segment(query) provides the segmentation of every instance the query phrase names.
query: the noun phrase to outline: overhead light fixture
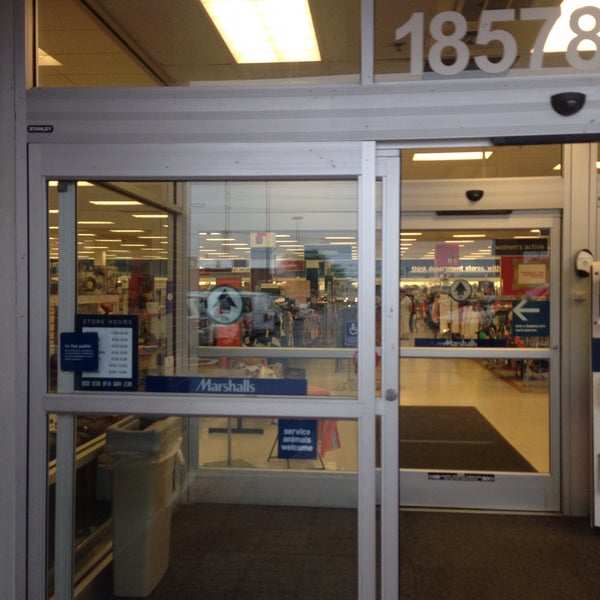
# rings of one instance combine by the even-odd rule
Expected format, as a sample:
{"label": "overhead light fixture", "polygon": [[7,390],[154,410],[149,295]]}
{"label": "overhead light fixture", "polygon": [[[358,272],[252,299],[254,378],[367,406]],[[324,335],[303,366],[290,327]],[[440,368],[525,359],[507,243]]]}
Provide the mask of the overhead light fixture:
{"label": "overhead light fixture", "polygon": [[[86,181],[77,181],[77,187],[93,187],[94,185],[93,183]],[[51,187],[58,187],[58,181],[56,180],[49,180],[48,182],[48,186]]]}
{"label": "overhead light fixture", "polygon": [[479,233],[470,233],[468,234],[453,234],[452,237],[455,238],[485,238],[487,234]]}
{"label": "overhead light fixture", "polygon": [[[576,34],[571,28],[570,21],[572,13],[576,10],[583,7],[589,7],[600,9],[600,0],[563,0],[560,6],[561,15],[554,24],[547,37],[544,46],[544,53],[565,52],[571,40],[575,38]],[[587,9],[585,14],[578,19],[578,25],[582,32],[595,33],[596,19]],[[582,38],[581,42],[577,46],[578,51],[597,51],[596,43],[591,39]]]}
{"label": "overhead light fixture", "polygon": [[231,52],[237,63],[315,62],[321,59],[308,0],[201,0],[202,4]]}
{"label": "overhead light fixture", "polygon": [[164,219],[168,218],[168,214],[143,213],[145,214],[133,214],[132,217],[140,219]]}
{"label": "overhead light fixture", "polygon": [[413,161],[450,161],[473,160],[485,160],[491,157],[494,151],[461,151],[459,152],[435,152],[415,153],[413,156]]}
{"label": "overhead light fixture", "polygon": [[136,200],[89,200],[90,204],[101,206],[128,206],[141,205],[142,203]]}
{"label": "overhead light fixture", "polygon": [[146,231],[143,229],[111,229],[110,232],[113,233],[143,233]]}
{"label": "overhead light fixture", "polygon": [[77,224],[80,225],[114,225],[114,222],[110,221],[78,221]]}

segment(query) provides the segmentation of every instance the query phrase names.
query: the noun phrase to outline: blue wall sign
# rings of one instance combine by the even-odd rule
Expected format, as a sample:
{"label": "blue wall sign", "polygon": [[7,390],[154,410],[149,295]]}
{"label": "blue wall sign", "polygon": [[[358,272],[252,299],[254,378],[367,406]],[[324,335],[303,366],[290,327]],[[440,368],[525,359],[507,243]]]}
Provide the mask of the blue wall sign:
{"label": "blue wall sign", "polygon": [[549,336],[549,332],[550,308],[549,301],[531,300],[524,299],[513,303],[511,331],[513,336],[529,337],[536,336]]}
{"label": "blue wall sign", "polygon": [[177,376],[161,376],[147,375],[144,389],[148,392],[177,393],[215,394],[267,395],[307,395],[307,379],[269,379],[226,377],[199,377]]}
{"label": "blue wall sign", "polygon": [[415,347],[437,347],[460,348],[470,347],[474,348],[503,347],[507,346],[507,339],[454,339],[441,337],[443,338],[415,338],[414,343]]}
{"label": "blue wall sign", "polygon": [[345,321],[344,324],[344,347],[357,347],[358,343],[358,321]]}
{"label": "blue wall sign", "polygon": [[313,460],[317,458],[317,419],[306,420],[296,419],[279,419],[278,424],[278,458],[283,459],[296,459]]}
{"label": "blue wall sign", "polygon": [[60,334],[60,368],[64,371],[97,371],[99,362],[98,345],[98,334],[94,332],[64,332]]}

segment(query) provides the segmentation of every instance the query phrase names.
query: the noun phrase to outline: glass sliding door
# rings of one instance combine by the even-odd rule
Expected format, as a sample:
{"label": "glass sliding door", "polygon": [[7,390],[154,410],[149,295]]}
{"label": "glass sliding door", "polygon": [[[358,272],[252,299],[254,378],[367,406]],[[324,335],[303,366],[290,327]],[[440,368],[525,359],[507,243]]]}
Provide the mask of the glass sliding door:
{"label": "glass sliding door", "polygon": [[402,471],[402,502],[406,505],[545,510],[558,509],[557,429],[558,377],[557,335],[559,220],[550,216],[530,219],[513,215],[496,218],[463,217],[459,220],[433,216],[427,220],[405,217],[400,234],[400,464]]}
{"label": "glass sliding door", "polygon": [[[362,355],[373,356],[375,243],[375,181],[373,144],[323,146],[313,162],[296,158],[291,148],[227,148],[227,165],[212,147],[172,148],[174,157],[190,156],[169,170],[170,179],[155,180],[169,148],[132,154],[128,146],[120,162],[103,148],[32,149],[32,202],[36,209],[31,228],[49,241],[34,252],[32,278],[47,282],[46,293],[33,301],[34,330],[47,331],[47,344],[34,350],[35,359],[47,367],[33,379],[32,438],[49,442],[32,444],[31,560],[47,568],[31,585],[44,597],[66,598],[84,591],[129,596],[175,586],[195,594],[316,594],[330,588],[350,597],[371,598],[375,592],[375,534],[374,365]],[[315,548],[311,541],[325,532],[335,545]],[[244,539],[237,523],[243,522],[255,532]],[[223,565],[223,578],[216,577],[215,564]],[[308,588],[304,578],[307,570],[314,575]],[[101,178],[107,163],[112,177]],[[332,159],[324,168],[323,152]]]}

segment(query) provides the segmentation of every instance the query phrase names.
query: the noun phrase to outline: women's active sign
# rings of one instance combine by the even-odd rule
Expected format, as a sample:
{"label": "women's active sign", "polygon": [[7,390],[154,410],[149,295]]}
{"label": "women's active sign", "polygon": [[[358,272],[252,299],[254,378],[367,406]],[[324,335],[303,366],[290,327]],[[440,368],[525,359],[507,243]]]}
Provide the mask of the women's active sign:
{"label": "women's active sign", "polygon": [[[454,76],[471,67],[471,55],[475,54],[472,60],[478,69],[488,74],[499,74],[510,70],[517,60],[528,55],[526,69],[537,70],[542,68],[545,53],[557,51],[553,40],[558,36],[563,45],[559,51],[564,53],[567,63],[576,70],[587,71],[600,70],[600,1],[588,0],[588,5],[582,6],[577,2],[567,0],[563,5],[563,13],[560,6],[512,9],[482,10],[476,33],[463,14],[455,11],[443,11],[433,16],[426,27],[425,12],[413,13],[405,23],[396,29],[395,42],[399,45],[410,42],[410,74],[423,75],[425,60],[434,72],[444,76]],[[534,36],[520,36],[521,46],[527,39],[527,47],[519,47],[519,42],[513,33],[533,26]]]}

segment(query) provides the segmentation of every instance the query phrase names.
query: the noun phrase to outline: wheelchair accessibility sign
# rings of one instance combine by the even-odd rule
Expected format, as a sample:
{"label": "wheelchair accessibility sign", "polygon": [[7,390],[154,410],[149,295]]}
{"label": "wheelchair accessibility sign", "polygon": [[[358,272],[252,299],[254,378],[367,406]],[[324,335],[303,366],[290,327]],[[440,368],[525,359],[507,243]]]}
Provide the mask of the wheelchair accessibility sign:
{"label": "wheelchair accessibility sign", "polygon": [[358,325],[357,321],[346,321],[344,324],[344,347],[356,347],[358,342]]}

